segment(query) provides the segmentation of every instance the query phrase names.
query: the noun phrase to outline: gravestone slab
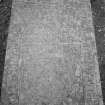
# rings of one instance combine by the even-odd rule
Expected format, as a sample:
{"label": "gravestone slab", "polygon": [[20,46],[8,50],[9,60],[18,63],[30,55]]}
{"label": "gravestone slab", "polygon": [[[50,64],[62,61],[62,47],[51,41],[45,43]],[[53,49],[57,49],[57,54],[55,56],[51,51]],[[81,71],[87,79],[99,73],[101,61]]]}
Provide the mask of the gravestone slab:
{"label": "gravestone slab", "polygon": [[89,0],[46,0],[14,0],[13,4],[12,13],[11,23],[9,33],[7,48],[5,65],[5,69],[3,81],[3,86],[2,91],[3,89],[2,102],[6,105],[103,105],[102,98],[100,79],[97,57],[96,45],[95,41],[94,30],[92,22],[91,6]]}

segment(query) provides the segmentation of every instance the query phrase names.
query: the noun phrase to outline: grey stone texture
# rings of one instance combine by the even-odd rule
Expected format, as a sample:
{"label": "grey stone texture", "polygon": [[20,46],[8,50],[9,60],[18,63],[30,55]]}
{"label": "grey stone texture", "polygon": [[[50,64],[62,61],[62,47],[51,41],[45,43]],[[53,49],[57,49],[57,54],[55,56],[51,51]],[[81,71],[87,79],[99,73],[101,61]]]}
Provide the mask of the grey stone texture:
{"label": "grey stone texture", "polygon": [[89,0],[14,0],[12,10],[12,15],[7,47],[4,76],[3,80],[2,97],[2,104],[7,105],[103,105],[101,88],[99,70],[97,58],[97,54],[96,47],[94,32],[92,21],[92,17],[91,8]]}

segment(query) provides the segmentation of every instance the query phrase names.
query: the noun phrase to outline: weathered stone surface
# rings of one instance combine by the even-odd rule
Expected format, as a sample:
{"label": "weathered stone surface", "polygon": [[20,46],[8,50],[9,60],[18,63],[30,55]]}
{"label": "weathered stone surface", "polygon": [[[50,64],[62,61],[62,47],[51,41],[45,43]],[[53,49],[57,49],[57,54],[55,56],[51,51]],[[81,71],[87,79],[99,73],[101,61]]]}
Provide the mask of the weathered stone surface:
{"label": "weathered stone surface", "polygon": [[5,71],[3,89],[7,98],[2,101],[7,105],[11,104],[12,105],[103,105],[102,100],[100,82],[100,78],[98,68],[97,55],[94,32],[92,23],[92,19],[90,6],[90,2],[87,0],[29,0],[25,1],[21,0],[15,0],[13,4],[13,9],[12,13],[13,15],[11,21],[10,31],[8,41]]}

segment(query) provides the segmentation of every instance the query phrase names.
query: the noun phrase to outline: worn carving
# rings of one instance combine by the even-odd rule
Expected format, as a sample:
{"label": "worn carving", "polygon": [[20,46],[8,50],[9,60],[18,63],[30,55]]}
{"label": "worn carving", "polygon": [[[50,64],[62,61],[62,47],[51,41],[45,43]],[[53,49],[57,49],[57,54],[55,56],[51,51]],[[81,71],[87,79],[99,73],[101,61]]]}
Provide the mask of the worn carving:
{"label": "worn carving", "polygon": [[[97,53],[96,49],[94,31],[92,23],[92,18],[90,2],[87,0],[29,0],[26,1],[22,0],[15,0],[13,4],[13,14],[10,28],[10,32],[8,40],[7,54],[6,59],[5,73],[4,82],[4,87],[8,101],[7,105],[9,104],[14,105],[86,105],[102,105],[102,97],[100,83],[100,79],[97,58]],[[6,99],[3,100],[4,104]]]}

